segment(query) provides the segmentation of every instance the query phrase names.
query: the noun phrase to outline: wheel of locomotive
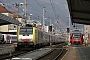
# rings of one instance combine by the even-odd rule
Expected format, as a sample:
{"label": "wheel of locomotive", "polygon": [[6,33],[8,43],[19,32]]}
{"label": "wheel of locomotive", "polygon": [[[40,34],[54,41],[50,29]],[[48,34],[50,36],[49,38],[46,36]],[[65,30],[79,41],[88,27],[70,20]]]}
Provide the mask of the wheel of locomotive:
{"label": "wheel of locomotive", "polygon": [[36,43],[35,48],[38,49],[40,48],[38,43],[37,45]]}

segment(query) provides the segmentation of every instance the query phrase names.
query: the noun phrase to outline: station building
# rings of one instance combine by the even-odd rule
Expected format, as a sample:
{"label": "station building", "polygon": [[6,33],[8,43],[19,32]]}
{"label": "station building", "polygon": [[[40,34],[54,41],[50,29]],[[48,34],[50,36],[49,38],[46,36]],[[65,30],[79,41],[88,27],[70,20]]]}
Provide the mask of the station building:
{"label": "station building", "polygon": [[90,40],[90,25],[84,25],[84,36],[86,40]]}
{"label": "station building", "polygon": [[[10,11],[5,8],[4,6],[0,5],[0,13],[10,17],[14,19],[19,21],[20,23],[24,23],[24,19],[19,15],[14,11]],[[9,30],[17,29],[17,25],[13,24],[6,24],[8,25],[4,25],[0,26],[0,32],[9,32]],[[18,15],[18,19],[17,20],[17,15]]]}

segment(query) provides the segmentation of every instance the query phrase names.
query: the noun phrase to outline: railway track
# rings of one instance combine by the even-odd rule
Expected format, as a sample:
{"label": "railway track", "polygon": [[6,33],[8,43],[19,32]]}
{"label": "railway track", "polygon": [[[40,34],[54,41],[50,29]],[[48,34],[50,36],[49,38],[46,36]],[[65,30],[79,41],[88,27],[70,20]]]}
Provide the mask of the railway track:
{"label": "railway track", "polygon": [[60,60],[62,57],[67,51],[67,47],[64,46],[68,44],[65,43],[63,44],[61,44],[56,47],[56,46],[52,48],[51,47],[52,51],[42,56],[35,59],[36,60]]}
{"label": "railway track", "polygon": [[13,52],[11,54],[11,52],[7,54],[1,55],[0,56],[0,60],[6,59],[10,59],[17,56],[24,54],[28,53],[26,52],[28,51],[17,51]]}
{"label": "railway track", "polygon": [[[51,48],[47,46],[47,47],[43,48],[46,49],[45,51],[50,49],[50,52],[48,53],[48,55],[47,54],[43,54],[47,56],[49,56],[51,52],[51,54],[54,60],[56,60],[58,57],[61,56],[63,52],[65,52],[66,49],[66,47],[63,46],[68,45],[66,43],[61,43],[62,44],[56,45]],[[35,55],[39,50],[36,49],[36,50],[33,50],[33,51],[15,51],[15,52],[10,52],[11,53],[5,54],[5,55],[0,55],[0,60],[5,60],[5,59],[12,59],[12,58],[19,57],[21,58],[20,56],[24,56],[25,55],[27,56],[28,54],[32,54],[34,52]],[[43,58],[44,56],[41,57],[39,56],[38,58],[36,57],[36,58],[33,58],[34,60],[41,60],[41,58]],[[47,59],[46,57],[44,60],[46,59],[46,60],[50,60],[50,58]],[[43,49],[42,47],[41,49]],[[48,47],[49,49],[47,49]],[[52,54],[54,54],[53,56]],[[56,54],[58,55],[56,56]],[[29,55],[30,58],[30,55]],[[58,53],[60,53],[58,54]],[[41,51],[41,50],[40,51]],[[53,52],[53,53],[52,52]],[[40,53],[39,53],[40,54]],[[37,55],[38,56],[38,55]],[[55,56],[54,56],[55,55]],[[55,56],[56,56],[56,57]],[[51,60],[52,60],[52,59]]]}

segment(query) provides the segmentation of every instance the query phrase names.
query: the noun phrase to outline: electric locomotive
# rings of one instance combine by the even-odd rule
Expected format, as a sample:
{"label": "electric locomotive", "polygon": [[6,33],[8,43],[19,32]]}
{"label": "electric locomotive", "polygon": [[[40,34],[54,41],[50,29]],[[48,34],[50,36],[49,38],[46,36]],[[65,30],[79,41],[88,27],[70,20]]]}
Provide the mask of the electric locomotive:
{"label": "electric locomotive", "polygon": [[83,44],[84,39],[83,41],[83,35],[79,29],[74,29],[70,34],[70,43],[73,44]]}
{"label": "electric locomotive", "polygon": [[23,48],[35,47],[33,46],[36,45],[37,39],[37,29],[34,27],[18,27],[17,34],[17,38],[18,42],[17,46]]}
{"label": "electric locomotive", "polygon": [[[28,50],[34,48],[41,48],[39,47],[44,46],[48,44],[49,42],[50,37],[49,34],[46,33],[40,30],[35,27],[19,27],[17,31],[17,38],[18,42],[17,46],[19,49],[19,47],[23,50]],[[48,43],[47,44],[47,42],[48,42]]]}
{"label": "electric locomotive", "polygon": [[[52,33],[46,32],[35,27],[18,27],[17,32],[17,39],[18,43],[17,44],[17,48],[21,50],[29,50],[39,48],[45,46],[49,46],[50,44],[51,41],[52,43],[53,44],[63,42],[59,39],[61,39],[59,36],[51,34]],[[65,41],[64,39],[63,41]]]}

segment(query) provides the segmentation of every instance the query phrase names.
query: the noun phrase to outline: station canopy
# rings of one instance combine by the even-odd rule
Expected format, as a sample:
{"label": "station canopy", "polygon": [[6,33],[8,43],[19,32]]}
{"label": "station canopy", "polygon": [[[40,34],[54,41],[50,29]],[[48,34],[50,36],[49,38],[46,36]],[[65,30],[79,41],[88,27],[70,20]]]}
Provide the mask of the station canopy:
{"label": "station canopy", "polygon": [[3,25],[12,24],[19,25],[21,23],[19,21],[7,16],[3,14],[0,14],[0,26]]}
{"label": "station canopy", "polygon": [[90,25],[90,0],[67,0],[69,11],[70,12],[70,16],[72,23],[77,23],[81,24]]}

